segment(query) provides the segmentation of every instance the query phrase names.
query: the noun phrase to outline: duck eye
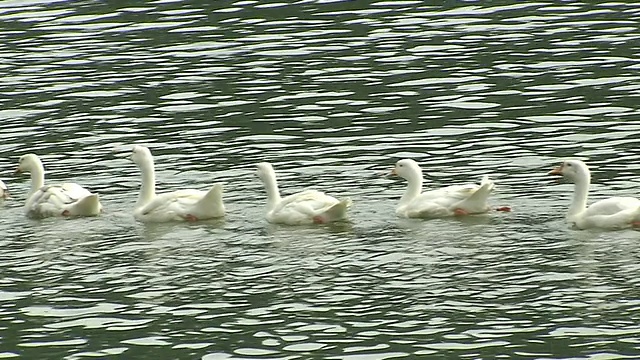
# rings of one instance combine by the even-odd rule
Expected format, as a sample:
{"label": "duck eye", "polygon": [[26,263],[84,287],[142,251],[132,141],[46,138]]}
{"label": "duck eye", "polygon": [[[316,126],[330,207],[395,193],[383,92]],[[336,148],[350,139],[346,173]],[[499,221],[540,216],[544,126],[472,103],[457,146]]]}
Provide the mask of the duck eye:
{"label": "duck eye", "polygon": [[568,167],[571,167],[572,165],[573,164],[570,163],[566,164]]}

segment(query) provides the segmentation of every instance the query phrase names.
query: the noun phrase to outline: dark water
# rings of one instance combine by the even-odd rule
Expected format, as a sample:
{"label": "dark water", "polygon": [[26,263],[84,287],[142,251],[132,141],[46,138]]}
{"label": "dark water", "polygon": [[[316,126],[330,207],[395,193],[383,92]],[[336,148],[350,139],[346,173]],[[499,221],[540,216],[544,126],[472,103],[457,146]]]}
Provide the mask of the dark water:
{"label": "dark water", "polygon": [[[633,231],[602,232],[569,230],[563,220],[572,187],[549,180],[545,173],[563,157],[578,157],[590,163],[593,174],[592,198],[639,194],[640,190],[638,21],[640,6],[634,2],[583,3],[579,2],[461,2],[435,7],[419,1],[285,1],[159,1],[123,6],[94,1],[0,1],[0,175],[14,195],[0,210],[0,357],[44,358],[289,359],[299,358],[362,359],[415,358],[619,359],[640,357],[639,232]],[[513,206],[514,212],[460,220],[413,221],[395,218],[394,209],[406,183],[382,175],[404,156],[422,163],[428,188],[474,181],[489,173],[498,186],[492,204]],[[139,188],[138,170],[125,158],[134,143],[147,145],[154,151],[160,189],[200,188],[224,181],[227,219],[196,224],[144,225],[133,221],[132,210]],[[350,224],[296,228],[268,225],[264,219],[265,193],[253,172],[257,161],[273,162],[285,194],[311,186],[355,200]],[[12,175],[19,156],[30,151],[42,156],[49,181],[76,181],[101,194],[106,213],[99,218],[28,220],[22,212],[29,179]]]}

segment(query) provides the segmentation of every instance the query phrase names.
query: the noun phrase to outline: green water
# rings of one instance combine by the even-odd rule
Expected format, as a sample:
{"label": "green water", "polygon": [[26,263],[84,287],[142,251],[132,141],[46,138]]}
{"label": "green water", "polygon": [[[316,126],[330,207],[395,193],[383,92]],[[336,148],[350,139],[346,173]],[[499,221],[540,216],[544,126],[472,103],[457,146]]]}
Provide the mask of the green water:
{"label": "green water", "polygon": [[[587,3],[575,2],[453,2],[443,6],[417,1],[186,2],[162,1],[122,5],[91,1],[1,1],[0,12],[0,175],[14,195],[0,209],[0,357],[39,359],[119,358],[136,359],[373,359],[410,358],[619,359],[640,357],[639,297],[640,239],[638,231],[574,231],[564,221],[572,189],[544,175],[564,157],[587,160],[593,171],[592,200],[618,195],[638,196],[640,185],[638,98],[638,5],[634,2]],[[469,218],[422,221],[398,219],[393,211],[407,183],[385,176],[399,158],[411,157],[423,166],[426,188],[478,181],[486,173],[497,183],[491,204],[512,206],[513,212]],[[225,184],[226,219],[195,224],[140,224],[131,216],[140,184],[138,169],[126,159],[133,143],[148,145],[155,155],[159,190],[206,188],[218,180]],[[310,187],[354,199],[350,223],[315,227],[270,226],[263,218],[266,195],[253,170],[260,160],[274,163],[284,195]],[[27,219],[21,210],[30,184],[26,176],[13,175],[19,156],[30,151],[42,156],[49,182],[75,181],[100,194],[105,211],[101,217],[86,219]]]}

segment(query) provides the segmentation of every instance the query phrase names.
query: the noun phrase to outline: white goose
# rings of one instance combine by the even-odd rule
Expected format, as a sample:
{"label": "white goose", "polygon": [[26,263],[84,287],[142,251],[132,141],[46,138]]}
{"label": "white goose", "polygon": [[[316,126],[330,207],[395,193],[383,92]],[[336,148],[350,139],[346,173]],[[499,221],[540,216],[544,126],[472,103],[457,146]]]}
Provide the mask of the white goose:
{"label": "white goose", "polygon": [[640,226],[640,200],[632,197],[613,197],[601,200],[594,203],[587,207],[587,201],[590,184],[590,172],[588,166],[583,162],[579,160],[567,160],[560,165],[549,172],[548,175],[559,175],[570,182],[574,183],[574,191],[572,201],[566,216],[568,222],[574,227],[578,229],[598,228],[607,229],[616,229],[627,228],[633,226]]}
{"label": "white goose", "polygon": [[9,195],[8,189],[5,183],[1,180],[0,181],[0,200],[8,199]]}
{"label": "white goose", "polygon": [[190,221],[202,220],[222,217],[226,214],[222,198],[222,185],[218,183],[213,185],[209,191],[204,191],[189,189],[175,191],[156,195],[155,188],[155,174],[153,157],[149,149],[143,146],[135,145],[130,159],[139,167],[142,174],[142,181],[140,193],[134,211],[134,216],[137,220],[145,222]]}
{"label": "white goose", "polygon": [[[455,215],[462,215],[486,213],[490,210],[487,200],[495,185],[485,174],[480,184],[454,185],[422,193],[423,176],[420,166],[413,159],[404,159],[398,161],[392,171],[392,175],[398,175],[408,181],[408,186],[396,209],[396,214],[401,217],[412,218],[430,218],[445,217]],[[496,210],[510,211],[507,206]]]}
{"label": "white goose", "polygon": [[266,218],[268,222],[290,225],[299,225],[317,223],[328,223],[346,219],[347,217],[347,209],[351,206],[352,202],[349,198],[339,200],[322,192],[314,190],[307,190],[281,198],[279,191],[275,172],[271,164],[266,162],[257,164],[257,174],[262,181],[266,189],[267,195],[267,209]]}
{"label": "white goose", "polygon": [[97,194],[94,194],[76,183],[66,183],[54,185],[45,185],[44,167],[36,154],[27,154],[20,157],[16,173],[29,172],[31,177],[31,188],[25,206],[25,211],[28,216],[40,218],[58,216],[96,216],[101,212],[102,208]]}

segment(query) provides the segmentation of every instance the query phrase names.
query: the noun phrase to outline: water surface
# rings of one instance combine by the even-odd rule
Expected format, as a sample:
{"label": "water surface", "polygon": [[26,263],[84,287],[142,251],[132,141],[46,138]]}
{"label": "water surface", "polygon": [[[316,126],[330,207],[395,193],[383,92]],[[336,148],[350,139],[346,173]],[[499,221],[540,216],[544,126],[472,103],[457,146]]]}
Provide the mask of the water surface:
{"label": "water surface", "polygon": [[[614,359],[637,357],[640,352],[638,305],[639,241],[638,231],[574,231],[563,220],[572,188],[549,179],[545,173],[564,157],[588,160],[593,172],[592,200],[615,195],[638,196],[640,180],[638,98],[638,6],[634,3],[531,2],[465,3],[431,6],[419,1],[380,1],[369,4],[346,1],[218,1],[214,2],[162,1],[126,6],[89,1],[33,1],[0,1],[0,175],[14,194],[1,208],[0,357],[44,358],[329,359],[449,358]],[[475,181],[488,173],[498,185],[491,204],[511,206],[514,211],[464,219],[422,221],[398,219],[393,212],[406,182],[384,176],[398,159],[411,156],[423,166],[427,188]],[[126,159],[133,143],[148,145],[155,154],[159,189],[208,188],[213,182],[224,182],[227,218],[195,224],[139,224],[131,217],[140,182],[136,167]],[[284,194],[312,187],[354,200],[349,224],[293,228],[266,224],[264,214],[265,193],[252,171],[260,160],[274,163]],[[27,176],[12,176],[19,156],[30,151],[42,156],[49,182],[76,181],[101,194],[105,212],[98,218],[30,220],[21,210],[29,184]]]}

